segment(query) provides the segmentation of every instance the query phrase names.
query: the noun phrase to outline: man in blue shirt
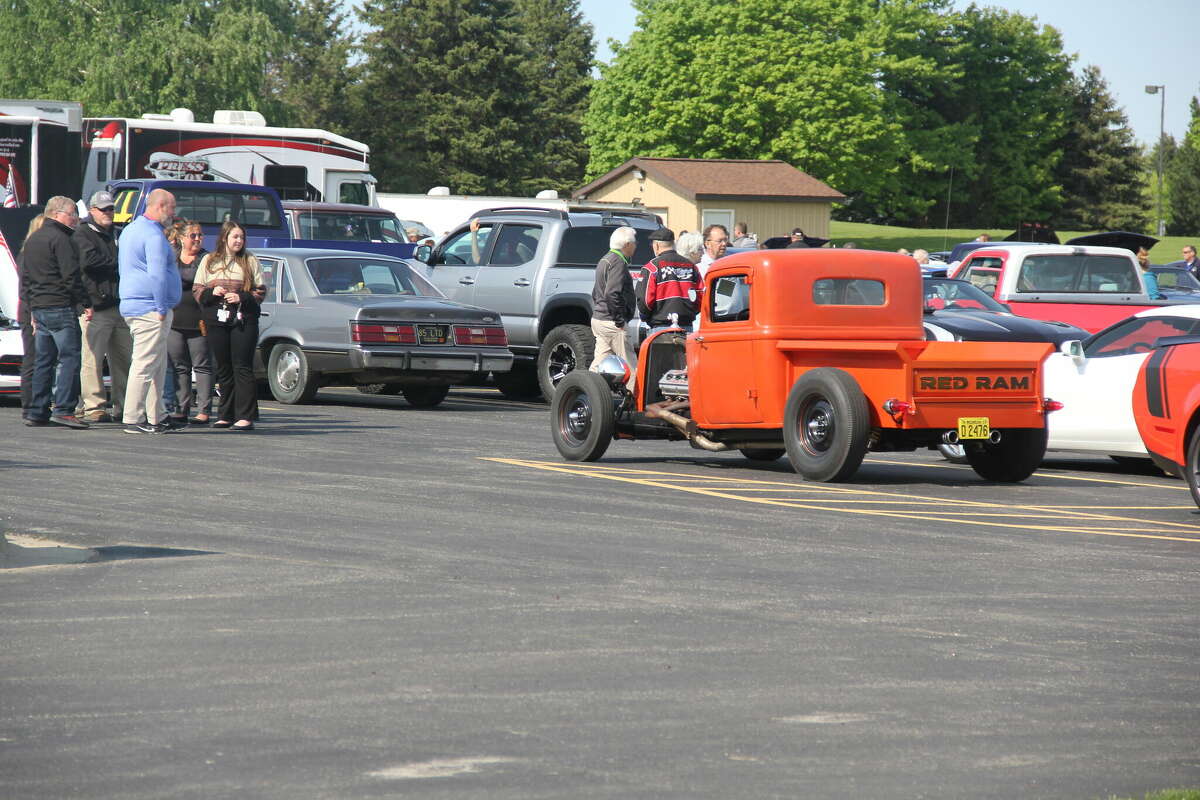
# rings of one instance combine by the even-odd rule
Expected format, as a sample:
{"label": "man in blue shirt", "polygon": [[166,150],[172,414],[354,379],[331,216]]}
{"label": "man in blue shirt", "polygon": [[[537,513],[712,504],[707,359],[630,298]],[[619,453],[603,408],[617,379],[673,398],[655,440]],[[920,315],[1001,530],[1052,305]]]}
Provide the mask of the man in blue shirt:
{"label": "man in blue shirt", "polygon": [[155,189],[148,197],[144,213],[127,226],[120,236],[118,257],[121,292],[120,311],[132,334],[133,350],[127,383],[123,412],[126,433],[162,433],[174,428],[166,424],[162,398],[167,356],[167,344],[174,308],[181,300],[182,286],[175,253],[166,238],[165,230],[175,217],[176,199],[164,189]]}

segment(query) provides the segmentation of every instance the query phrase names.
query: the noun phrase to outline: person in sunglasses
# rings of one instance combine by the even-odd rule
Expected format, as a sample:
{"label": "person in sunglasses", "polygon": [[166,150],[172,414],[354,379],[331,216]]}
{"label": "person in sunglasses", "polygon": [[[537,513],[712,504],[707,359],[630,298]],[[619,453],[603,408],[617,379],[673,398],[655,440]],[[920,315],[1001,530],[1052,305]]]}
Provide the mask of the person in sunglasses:
{"label": "person in sunglasses", "polygon": [[[174,309],[172,326],[168,339],[168,350],[175,377],[178,417],[196,425],[207,425],[210,420],[214,381],[214,377],[207,340],[201,330],[201,309],[192,291],[195,276],[202,260],[208,252],[203,247],[203,232],[200,222],[185,219],[179,240],[180,244],[177,263],[181,279],[183,294],[179,303]],[[195,375],[195,384],[193,388],[193,371]]]}

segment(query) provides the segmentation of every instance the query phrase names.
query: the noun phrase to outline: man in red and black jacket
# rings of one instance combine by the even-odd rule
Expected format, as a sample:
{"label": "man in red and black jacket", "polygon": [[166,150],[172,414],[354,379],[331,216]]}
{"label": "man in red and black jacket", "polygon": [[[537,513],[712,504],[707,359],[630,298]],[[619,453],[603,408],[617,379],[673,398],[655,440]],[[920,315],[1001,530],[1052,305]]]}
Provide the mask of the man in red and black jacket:
{"label": "man in red and black jacket", "polygon": [[696,265],[676,252],[673,232],[665,228],[660,228],[649,235],[655,256],[646,265],[643,278],[637,285],[638,306],[643,319],[651,328],[662,327],[672,324],[671,315],[676,315],[675,324],[688,329],[698,312],[700,295],[703,287],[702,278]]}

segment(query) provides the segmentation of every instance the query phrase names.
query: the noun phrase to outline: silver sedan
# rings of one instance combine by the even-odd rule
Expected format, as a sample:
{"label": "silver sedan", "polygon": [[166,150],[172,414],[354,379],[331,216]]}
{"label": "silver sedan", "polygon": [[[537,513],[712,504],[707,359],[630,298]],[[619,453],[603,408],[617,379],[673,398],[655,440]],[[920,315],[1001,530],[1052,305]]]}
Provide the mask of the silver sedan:
{"label": "silver sedan", "polygon": [[444,400],[450,385],[510,370],[513,358],[499,313],[451,301],[401,259],[359,252],[288,248],[255,250],[263,269],[268,291],[262,306],[259,343],[260,367],[275,398],[284,404],[309,402],[321,386],[348,385],[371,391],[402,393],[412,405],[429,408]]}

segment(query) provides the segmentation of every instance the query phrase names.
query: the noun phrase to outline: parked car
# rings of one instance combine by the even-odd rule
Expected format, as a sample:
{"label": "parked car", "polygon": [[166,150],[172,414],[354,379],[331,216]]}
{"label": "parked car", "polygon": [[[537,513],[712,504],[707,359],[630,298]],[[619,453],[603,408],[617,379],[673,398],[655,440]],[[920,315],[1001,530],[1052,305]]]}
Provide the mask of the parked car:
{"label": "parked car", "polygon": [[443,401],[451,384],[482,379],[489,372],[501,374],[510,370],[513,358],[499,313],[449,300],[404,260],[361,252],[290,248],[256,250],[269,289],[261,308],[258,374],[265,376],[273,396],[282,403],[308,403],[322,385],[378,386],[383,393],[402,394],[413,406],[432,407]]}
{"label": "parked car", "polygon": [[1066,323],[1033,319],[1015,315],[1009,309],[966,281],[944,278],[926,277],[924,281],[924,325],[928,339],[943,341],[1002,341],[1049,342],[1058,345],[1067,340],[1087,338],[1088,334],[1084,329]]}
{"label": "parked car", "polygon": [[1118,460],[1148,457],[1146,448],[1138,432],[1134,417],[1133,400],[1134,387],[1140,371],[1150,355],[1160,347],[1161,340],[1200,333],[1200,304],[1170,306],[1146,310],[1113,325],[1083,341],[1068,341],[1048,357],[1044,366],[1046,395],[1064,403],[1064,408],[1054,414],[1049,424],[1048,450],[1087,452],[1105,454]]}
{"label": "parked car", "polygon": [[1184,336],[1173,339],[1162,339],[1154,353],[1141,367],[1132,393],[1133,413],[1140,436],[1153,462],[1166,472],[1183,478],[1188,484],[1193,501],[1200,507],[1200,427],[1197,423],[1200,415],[1200,336]]}
{"label": "parked car", "polygon": [[19,325],[13,320],[8,320],[0,310],[0,396],[11,395],[19,395],[20,389],[20,366],[24,349]]}
{"label": "parked car", "polygon": [[[627,225],[637,229],[637,249],[631,261],[631,272],[638,272],[652,256],[648,236],[661,225],[658,216],[644,211],[614,211],[585,206],[572,206],[570,210],[513,208],[479,211],[471,218],[480,221],[474,251],[469,221],[455,228],[434,248],[418,248],[417,257],[427,262],[427,278],[451,299],[491,307],[502,314],[510,346],[516,358],[512,372],[495,376],[498,387],[507,397],[526,398],[541,394],[550,399],[558,382],[570,371],[591,364],[595,342],[590,326],[595,266],[608,249],[610,236],[617,227]],[[632,321],[626,335],[636,347],[637,326]]]}
{"label": "parked car", "polygon": [[1160,292],[1167,297],[1194,297],[1200,300],[1200,282],[1195,275],[1185,268],[1168,266],[1151,266],[1150,271],[1156,276]]}

